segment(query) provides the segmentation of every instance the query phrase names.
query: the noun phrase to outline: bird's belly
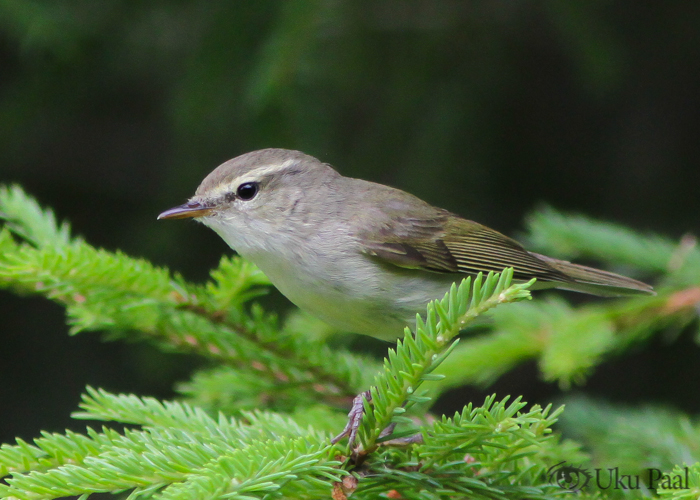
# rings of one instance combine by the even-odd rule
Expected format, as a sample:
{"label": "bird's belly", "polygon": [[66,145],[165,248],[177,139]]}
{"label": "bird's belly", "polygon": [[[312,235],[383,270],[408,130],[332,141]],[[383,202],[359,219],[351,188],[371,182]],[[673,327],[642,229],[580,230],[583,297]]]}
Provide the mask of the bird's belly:
{"label": "bird's belly", "polygon": [[[363,334],[392,340],[403,334],[404,326],[415,327],[415,313],[424,313],[429,301],[443,296],[457,276],[453,276],[399,268],[386,268],[368,260],[365,256],[350,266],[321,266],[317,263],[295,263],[291,269],[290,264],[276,259],[269,259],[257,257],[255,262],[285,296],[297,306],[340,330]],[[354,270],[350,274],[347,269]]]}

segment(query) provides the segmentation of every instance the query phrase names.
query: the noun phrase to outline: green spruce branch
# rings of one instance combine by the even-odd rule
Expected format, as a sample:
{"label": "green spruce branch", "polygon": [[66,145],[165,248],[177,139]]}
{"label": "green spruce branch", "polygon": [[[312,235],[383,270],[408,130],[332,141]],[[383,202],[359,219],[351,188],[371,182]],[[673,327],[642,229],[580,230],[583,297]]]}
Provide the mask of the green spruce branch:
{"label": "green spruce branch", "polygon": [[17,445],[3,445],[0,449],[0,470],[7,484],[0,484],[0,499],[40,500],[104,492],[129,492],[129,498],[217,498],[246,499],[267,497],[294,498],[327,498],[339,485],[349,484],[355,499],[369,499],[396,489],[408,498],[437,498],[469,496],[478,499],[545,498],[562,490],[543,475],[551,460],[581,458],[580,452],[550,432],[561,409],[555,412],[535,406],[524,412],[525,402],[489,399],[480,407],[470,405],[450,419],[445,417],[423,429],[424,443],[396,448],[386,446],[370,456],[362,467],[350,473],[342,467],[337,450],[329,441],[329,435],[303,426],[290,417],[268,412],[243,413],[241,420],[228,417],[213,418],[201,410],[183,403],[165,402],[89,389],[75,418],[119,422],[141,427],[120,432],[104,427],[101,432],[88,428],[87,433],[46,434],[32,445],[19,441]]}
{"label": "green spruce branch", "polygon": [[[7,486],[0,484],[0,497],[27,500],[49,499],[72,495],[87,495],[92,493],[130,491],[129,498],[147,498],[157,494],[158,498],[219,498],[242,499],[282,490],[292,480],[296,489],[300,484],[316,495],[331,489],[331,484],[346,474],[331,457],[332,449],[325,434],[302,428],[292,420],[277,414],[261,413],[244,414],[245,422],[221,416],[214,420],[204,412],[183,403],[161,403],[153,399],[111,395],[103,391],[89,390],[76,417],[94,420],[108,420],[141,425],[141,429],[119,433],[106,428],[100,433],[88,428],[88,434],[46,435],[32,446],[23,443],[0,448],[0,463],[13,477],[6,479]],[[19,474],[27,469],[26,465],[40,465],[27,474]]]}
{"label": "green spruce branch", "polygon": [[502,274],[490,273],[484,280],[479,273],[472,286],[471,278],[464,279],[459,286],[454,284],[442,300],[430,302],[425,321],[418,314],[415,334],[407,328],[403,339],[398,342],[395,349],[390,349],[384,364],[384,373],[378,376],[371,390],[372,409],[366,404],[367,416],[364,420],[360,437],[366,452],[374,450],[382,432],[389,424],[412,423],[404,414],[415,404],[425,404],[431,399],[418,389],[424,381],[440,380],[443,376],[432,373],[449,354],[456,345],[453,341],[457,334],[478,316],[500,304],[531,298],[527,289],[534,281],[524,284],[511,286],[513,269],[506,269]]}
{"label": "green spruce branch", "polygon": [[508,397],[498,402],[492,395],[480,406],[469,405],[451,418],[445,416],[422,429],[423,443],[412,447],[386,448],[380,453],[381,460],[372,461],[361,475],[363,488],[356,493],[361,498],[375,498],[382,493],[393,490],[401,493],[403,498],[481,498],[495,499],[524,498],[543,499],[562,494],[561,488],[549,482],[546,473],[548,467],[564,458],[571,461],[579,461],[587,459],[574,444],[563,441],[550,430],[563,408],[552,412],[550,407],[543,409],[536,405],[526,411],[526,404],[518,399],[509,404]]}
{"label": "green spruce branch", "polygon": [[583,217],[544,209],[529,217],[529,239],[537,250],[563,258],[586,258],[628,267],[622,270],[658,274],[662,280],[656,295],[591,302],[575,308],[558,294],[530,303],[520,303],[494,312],[489,336],[466,336],[437,372],[447,376],[440,384],[439,391],[465,384],[487,385],[519,364],[535,358],[545,380],[558,382],[564,388],[583,383],[595,367],[610,357],[617,355],[661,332],[673,333],[697,323],[700,301],[700,253],[690,236],[677,243],[656,235],[640,235],[620,226]]}
{"label": "green spruce branch", "polygon": [[[90,389],[75,417],[141,426],[119,433],[105,427],[101,433],[88,429],[87,434],[45,435],[32,446],[22,442],[0,449],[0,463],[10,476],[0,488],[0,496],[26,500],[36,500],[103,492],[130,491],[129,498],[248,498],[271,495],[318,499],[340,485],[348,473],[334,457],[338,454],[327,433],[302,428],[292,418],[272,413],[241,413],[244,422],[220,415],[216,420],[200,409],[181,403],[162,403],[153,399],[114,395]],[[506,407],[506,400],[495,404],[492,397],[481,408],[467,407],[464,412],[420,430],[424,442],[396,450],[377,447],[378,432],[408,408],[423,401],[407,383],[419,388],[421,381],[433,381],[430,372],[450,351],[446,348],[461,327],[495,305],[529,297],[525,285],[510,285],[512,270],[501,275],[493,274],[452,288],[442,301],[431,302],[426,319],[419,322],[415,339],[411,331],[386,362],[384,374],[376,379],[375,406],[367,418],[365,469],[355,471],[353,477],[361,480],[355,494],[357,498],[372,498],[378,490],[422,491],[422,498],[439,498],[430,493],[438,484],[441,496],[469,494],[476,498],[513,498],[525,493],[534,498],[544,498],[556,488],[540,476],[547,464],[537,456],[544,446],[557,415],[537,407],[522,413],[524,404],[518,401]],[[400,380],[403,391],[390,390]],[[458,455],[473,458],[455,460]]]}
{"label": "green spruce branch", "polygon": [[529,304],[517,304],[507,309],[496,311],[493,316],[492,331],[488,336],[465,337],[451,358],[438,371],[448,376],[442,385],[442,390],[467,383],[486,385],[523,362],[536,359],[544,380],[559,382],[565,389],[575,383],[581,384],[596,366],[609,357],[620,354],[633,345],[645,341],[658,332],[679,330],[693,323],[697,317],[696,305],[700,298],[700,294],[669,290],[655,297],[627,299],[604,304],[595,303],[574,307],[559,297],[554,296]]}
{"label": "green spruce branch", "polygon": [[660,486],[657,491],[659,497],[665,500],[692,500],[700,498],[700,463],[696,462],[689,466],[675,466],[668,474],[672,477],[679,477],[683,478],[686,474],[686,467],[688,468],[687,474],[688,478],[688,484],[683,488],[678,488],[674,487],[673,483],[670,484],[660,481]]}
{"label": "green spruce branch", "polygon": [[[193,353],[228,364],[244,379],[258,379],[262,373],[269,381],[267,394],[315,400],[348,398],[355,394],[371,380],[359,367],[370,361],[347,352],[332,351],[324,343],[308,341],[303,332],[288,328],[279,329],[277,318],[254,305],[246,309],[245,304],[265,291],[259,287],[270,282],[254,265],[241,259],[224,257],[219,267],[212,272],[212,280],[203,286],[194,285],[144,260],[93,248],[81,239],[71,238],[67,224],[59,225],[51,211],[42,209],[17,187],[0,189],[0,211],[7,222],[0,235],[0,286],[21,293],[39,293],[66,306],[71,332],[92,331],[107,332],[110,337],[146,338],[158,342],[163,348]],[[23,238],[25,242],[16,242],[11,233]]]}
{"label": "green spruce branch", "polygon": [[[544,233],[564,231],[569,241],[587,250],[581,255],[606,261],[604,240],[624,264],[666,275],[658,296],[572,307],[559,298],[529,302],[528,284],[511,284],[512,270],[464,281],[428,307],[427,312],[388,355],[382,367],[363,357],[328,347],[317,335],[309,335],[318,325],[294,316],[281,327],[277,318],[251,303],[268,283],[258,269],[238,258],[224,258],[208,283],[199,286],[139,259],[94,248],[70,234],[69,228],[17,188],[0,189],[0,212],[6,222],[0,233],[0,286],[21,293],[41,294],[66,306],[71,332],[104,331],[111,337],[145,338],[168,350],[194,353],[209,359],[214,366],[198,372],[179,388],[195,404],[113,394],[89,388],[75,418],[117,423],[122,430],[88,428],[85,433],[44,434],[30,443],[21,440],[0,447],[0,499],[39,500],[104,493],[128,495],[128,499],[157,499],[348,498],[484,499],[547,498],[570,495],[552,479],[550,468],[558,463],[589,464],[589,459],[578,444],[551,432],[563,408],[527,406],[519,400],[489,398],[480,406],[470,404],[452,417],[434,418],[427,412],[435,396],[447,387],[465,382],[487,382],[526,359],[537,358],[546,380],[580,381],[601,361],[662,330],[684,327],[697,318],[699,262],[688,238],[680,246],[658,238],[626,233],[623,237],[591,220],[575,219],[567,234],[554,212],[546,215],[554,221],[533,230],[541,241],[557,241]],[[653,454],[664,471],[680,471],[689,462],[690,490],[659,487],[658,495],[675,499],[693,498],[700,489],[696,424],[675,414],[652,409],[646,414],[602,408],[586,413],[572,400],[572,417],[595,462]],[[329,441],[345,420],[336,404],[371,386],[359,435],[362,447],[348,460],[347,451]],[[495,305],[518,302],[490,313],[492,334],[473,336],[467,329]],[[598,498],[601,492],[587,490],[573,495],[577,498]],[[649,243],[647,262],[635,253]],[[625,492],[626,497],[641,498],[642,492]],[[454,339],[466,328],[458,345]]]}

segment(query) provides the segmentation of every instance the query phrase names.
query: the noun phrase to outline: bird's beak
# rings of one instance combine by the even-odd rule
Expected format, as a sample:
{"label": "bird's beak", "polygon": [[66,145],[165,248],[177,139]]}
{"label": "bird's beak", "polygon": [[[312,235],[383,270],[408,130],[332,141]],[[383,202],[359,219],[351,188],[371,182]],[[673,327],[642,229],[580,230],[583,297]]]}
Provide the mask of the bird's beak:
{"label": "bird's beak", "polygon": [[165,211],[159,215],[157,219],[173,219],[192,218],[203,217],[210,214],[214,207],[204,205],[198,202],[190,202],[183,205],[175,207]]}

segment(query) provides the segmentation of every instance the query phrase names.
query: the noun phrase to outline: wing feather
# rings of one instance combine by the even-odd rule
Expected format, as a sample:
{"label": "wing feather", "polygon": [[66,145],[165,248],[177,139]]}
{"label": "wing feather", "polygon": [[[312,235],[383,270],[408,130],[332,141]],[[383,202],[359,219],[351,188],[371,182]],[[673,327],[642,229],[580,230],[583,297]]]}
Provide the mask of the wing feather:
{"label": "wing feather", "polygon": [[[348,226],[356,228],[354,232],[362,252],[388,265],[448,274],[475,274],[479,272],[500,271],[507,267],[513,267],[515,279],[526,280],[536,278],[542,282],[548,282],[555,287],[602,295],[653,294],[653,289],[648,285],[626,277],[607,272],[528,252],[516,241],[492,229],[431,206],[417,198],[389,187],[373,184],[373,190],[381,195],[382,203],[369,208],[365,205],[362,211],[353,210]],[[366,181],[348,180],[357,183]]]}
{"label": "wing feather", "polygon": [[460,218],[443,210],[433,209],[428,217],[419,217],[414,214],[399,214],[381,213],[382,217],[374,217],[373,222],[380,225],[362,233],[360,239],[365,253],[387,263],[402,267],[442,273],[456,273],[475,274],[479,272],[500,271],[507,267],[513,267],[515,277],[519,279],[530,279],[534,277],[543,281],[566,282],[571,281],[566,275],[524,249],[518,242],[475,222]]}

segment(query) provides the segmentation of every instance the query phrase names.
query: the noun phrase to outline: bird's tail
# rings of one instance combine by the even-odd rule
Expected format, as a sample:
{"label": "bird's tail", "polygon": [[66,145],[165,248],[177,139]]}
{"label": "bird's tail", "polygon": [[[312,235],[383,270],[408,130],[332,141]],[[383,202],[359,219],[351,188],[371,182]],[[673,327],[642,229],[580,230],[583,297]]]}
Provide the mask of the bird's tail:
{"label": "bird's tail", "polygon": [[617,274],[537,254],[531,254],[546,262],[553,268],[567,276],[571,281],[555,283],[555,287],[561,289],[582,292],[602,296],[646,295],[655,295],[653,287],[645,283]]}

